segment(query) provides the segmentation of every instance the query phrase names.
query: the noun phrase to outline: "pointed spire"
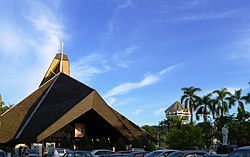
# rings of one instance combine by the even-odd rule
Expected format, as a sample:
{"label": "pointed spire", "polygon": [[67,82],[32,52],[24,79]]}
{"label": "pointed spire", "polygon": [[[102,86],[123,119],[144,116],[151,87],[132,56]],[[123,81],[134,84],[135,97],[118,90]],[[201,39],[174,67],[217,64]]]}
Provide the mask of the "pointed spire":
{"label": "pointed spire", "polygon": [[1,94],[0,95],[0,115],[2,113],[2,109],[3,105]]}
{"label": "pointed spire", "polygon": [[60,72],[62,72],[62,67],[63,57],[64,43],[62,41],[61,46],[61,54],[60,67]]}

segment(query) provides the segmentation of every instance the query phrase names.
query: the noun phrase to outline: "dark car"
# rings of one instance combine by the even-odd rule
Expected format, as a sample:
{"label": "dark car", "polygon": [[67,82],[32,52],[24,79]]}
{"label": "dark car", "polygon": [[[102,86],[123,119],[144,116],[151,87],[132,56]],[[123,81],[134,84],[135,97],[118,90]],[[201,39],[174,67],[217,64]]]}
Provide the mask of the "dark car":
{"label": "dark car", "polygon": [[235,150],[228,155],[227,157],[250,157],[250,146],[244,146],[246,147],[237,148],[239,149]]}
{"label": "dark car", "polygon": [[67,152],[62,156],[64,157],[93,157],[93,155],[88,151],[78,150],[74,150],[76,151],[71,151]]}
{"label": "dark car", "polygon": [[0,157],[7,157],[6,153],[2,150],[0,148]]}
{"label": "dark car", "polygon": [[166,157],[170,155],[172,153],[177,151],[178,150],[168,149],[159,149],[161,150],[156,150],[151,152],[144,156],[147,157]]}
{"label": "dark car", "polygon": [[205,157],[209,154],[205,151],[197,150],[188,150],[184,151],[177,151],[172,153],[167,157]]}
{"label": "dark car", "polygon": [[24,153],[24,156],[33,157],[38,157],[39,155],[38,151],[35,149],[26,149]]}
{"label": "dark car", "polygon": [[143,157],[149,152],[143,151],[119,151],[117,152],[113,153],[115,154],[111,154],[111,156],[117,156],[115,157],[120,156],[135,157]]}

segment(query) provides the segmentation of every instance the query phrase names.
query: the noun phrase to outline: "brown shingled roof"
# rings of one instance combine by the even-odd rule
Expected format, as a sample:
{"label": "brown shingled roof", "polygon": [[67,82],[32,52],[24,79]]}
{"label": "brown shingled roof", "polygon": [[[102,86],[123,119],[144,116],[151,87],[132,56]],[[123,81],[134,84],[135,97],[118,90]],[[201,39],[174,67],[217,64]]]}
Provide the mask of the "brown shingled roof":
{"label": "brown shingled roof", "polygon": [[150,139],[155,141],[155,139],[139,127],[120,114],[109,106],[107,104],[95,90],[63,73],[59,73],[18,104],[0,117],[1,124],[0,129],[0,143],[4,143],[8,142],[12,143],[21,142],[40,142],[68,124],[87,113],[94,111],[99,115],[118,132],[129,141],[132,141],[136,139],[143,139],[147,140]]}

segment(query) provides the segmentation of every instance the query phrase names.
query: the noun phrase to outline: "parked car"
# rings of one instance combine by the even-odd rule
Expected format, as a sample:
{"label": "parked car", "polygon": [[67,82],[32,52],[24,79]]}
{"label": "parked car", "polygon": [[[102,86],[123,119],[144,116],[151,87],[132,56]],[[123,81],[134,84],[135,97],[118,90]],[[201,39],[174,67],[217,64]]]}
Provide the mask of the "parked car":
{"label": "parked car", "polygon": [[250,146],[243,146],[245,147],[241,147],[237,149],[230,153],[227,157],[250,157]]}
{"label": "parked car", "polygon": [[172,153],[167,157],[205,157],[209,154],[205,151],[199,150],[187,150],[183,151],[177,151]]}
{"label": "parked car", "polygon": [[110,150],[106,149],[98,149],[96,150],[92,150],[91,153],[94,157],[99,157],[103,155],[111,154],[114,153]]}
{"label": "parked car", "polygon": [[209,154],[205,157],[225,157],[229,154]]}
{"label": "parked car", "polygon": [[178,150],[170,149],[159,149],[161,150],[156,150],[149,153],[144,156],[146,157],[166,157],[172,153],[177,151]]}
{"label": "parked car", "polygon": [[37,150],[35,149],[26,149],[24,152],[24,156],[33,157],[39,157],[39,154]]}
{"label": "parked car", "polygon": [[76,150],[75,151],[71,151],[67,152],[62,156],[64,157],[93,157],[93,156],[90,152],[90,151]]}
{"label": "parked car", "polygon": [[48,154],[48,156],[46,157],[61,157],[66,153],[72,151],[70,149],[64,148],[51,148],[53,149],[49,149]]}
{"label": "parked car", "polygon": [[143,151],[120,151],[116,152],[114,154],[110,154],[110,156],[119,156],[134,157],[143,157],[149,152]]}
{"label": "parked car", "polygon": [[4,151],[0,149],[0,157],[7,157],[7,156],[5,152],[6,151]]}

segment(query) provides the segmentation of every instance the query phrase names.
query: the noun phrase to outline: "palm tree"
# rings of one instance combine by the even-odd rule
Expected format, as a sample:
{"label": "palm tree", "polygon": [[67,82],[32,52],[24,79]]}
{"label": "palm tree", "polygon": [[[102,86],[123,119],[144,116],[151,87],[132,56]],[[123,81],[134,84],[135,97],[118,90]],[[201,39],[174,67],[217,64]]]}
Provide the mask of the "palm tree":
{"label": "palm tree", "polygon": [[222,88],[219,90],[212,91],[214,92],[212,93],[217,95],[217,96],[214,100],[214,105],[216,105],[215,108],[216,115],[219,117],[223,117],[224,115],[224,114],[228,113],[229,110],[228,99],[227,97],[231,96],[231,93],[227,91],[227,88]]}
{"label": "palm tree", "polygon": [[197,105],[196,108],[197,108],[196,115],[197,120],[199,120],[199,115],[203,115],[204,121],[205,125],[206,124],[208,120],[208,116],[209,116],[211,112],[212,114],[214,119],[214,110],[213,101],[211,97],[212,95],[212,93],[210,93],[208,94],[203,96],[202,98],[198,99]]}
{"label": "palm tree", "polygon": [[248,101],[248,99],[249,101],[248,96],[242,96],[242,89],[238,89],[240,90],[235,90],[235,92],[231,97],[227,98],[229,102],[229,107],[230,109],[232,105],[233,107],[236,103],[238,106],[237,108],[238,112],[244,112],[245,110],[244,105],[244,101],[245,103],[249,103]]}
{"label": "palm tree", "polygon": [[197,92],[202,90],[200,88],[196,88],[192,86],[190,87],[185,87],[181,89],[184,93],[181,97],[181,103],[185,102],[184,103],[185,107],[189,108],[191,115],[191,119],[190,121],[192,125],[193,123],[193,112],[195,109],[195,105],[196,107],[195,103],[199,97],[195,94]]}

